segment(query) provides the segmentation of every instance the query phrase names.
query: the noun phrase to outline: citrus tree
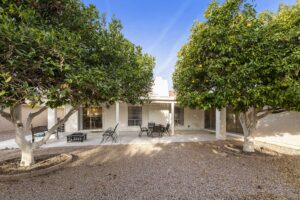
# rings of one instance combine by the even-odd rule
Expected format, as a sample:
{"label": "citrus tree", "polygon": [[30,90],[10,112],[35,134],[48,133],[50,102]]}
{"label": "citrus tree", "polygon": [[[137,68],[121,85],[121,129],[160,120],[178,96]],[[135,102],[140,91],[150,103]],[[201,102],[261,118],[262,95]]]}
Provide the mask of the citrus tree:
{"label": "citrus tree", "polygon": [[[94,5],[86,6],[78,0],[29,0],[7,1],[3,0],[0,4],[0,115],[15,125],[16,141],[21,150],[21,166],[27,166],[34,163],[33,150],[45,143],[53,132],[73,114],[77,111],[80,105],[87,106],[105,104],[112,104],[116,101],[122,101],[132,103],[140,103],[147,97],[152,85],[154,61],[152,56],[142,53],[141,47],[135,45],[125,38],[121,31],[122,27],[120,21],[113,19],[110,23],[106,23],[105,16],[99,14]],[[28,130],[33,119],[49,107],[56,108],[64,105],[72,105],[72,109],[48,131],[43,139],[34,143],[26,140],[25,135]],[[42,108],[34,113],[29,114],[26,124],[22,124],[20,110],[22,104],[27,104],[33,107],[38,105]]]}
{"label": "citrus tree", "polygon": [[211,3],[205,14],[206,21],[194,23],[188,43],[183,46],[179,53],[175,71],[173,75],[174,87],[177,94],[177,100],[183,105],[203,109],[215,108],[219,109],[229,106],[239,113],[239,117],[244,133],[244,151],[253,152],[254,148],[252,134],[256,127],[258,120],[273,112],[275,109],[296,110],[300,109],[300,24],[300,0],[293,6],[281,5],[277,14],[265,12],[258,15],[253,5],[247,3],[243,0],[227,0],[224,4],[220,4],[215,1]]}

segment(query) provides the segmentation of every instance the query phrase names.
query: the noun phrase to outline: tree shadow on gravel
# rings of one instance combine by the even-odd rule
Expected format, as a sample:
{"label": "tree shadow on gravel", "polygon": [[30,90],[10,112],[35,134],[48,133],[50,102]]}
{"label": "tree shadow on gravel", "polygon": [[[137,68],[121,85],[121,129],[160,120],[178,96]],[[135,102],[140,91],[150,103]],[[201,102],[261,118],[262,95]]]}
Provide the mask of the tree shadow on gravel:
{"label": "tree shadow on gravel", "polygon": [[[23,198],[34,199],[38,194],[54,198],[62,199],[66,198],[72,199],[157,199],[253,199],[261,197],[275,199],[297,199],[298,195],[300,171],[300,156],[290,156],[260,152],[252,154],[246,154],[240,151],[241,143],[237,141],[216,141],[214,142],[176,143],[166,144],[124,145],[105,145],[89,147],[55,148],[41,149],[36,152],[37,154],[58,153],[72,153],[75,157],[74,161],[65,168],[51,174],[0,185],[0,199],[7,199],[1,195],[10,194],[15,200],[19,196],[14,191],[24,192]],[[30,193],[27,187],[35,189],[34,193]]]}

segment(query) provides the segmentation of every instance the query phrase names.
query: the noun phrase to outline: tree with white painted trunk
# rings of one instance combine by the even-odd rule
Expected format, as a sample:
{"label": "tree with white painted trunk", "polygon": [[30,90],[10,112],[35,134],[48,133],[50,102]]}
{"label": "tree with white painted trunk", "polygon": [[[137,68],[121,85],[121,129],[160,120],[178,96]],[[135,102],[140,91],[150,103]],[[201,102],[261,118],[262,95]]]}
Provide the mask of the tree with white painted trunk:
{"label": "tree with white painted trunk", "polygon": [[[34,163],[33,151],[48,141],[52,133],[82,106],[95,106],[105,104],[109,105],[117,101],[122,101],[130,103],[143,103],[151,89],[153,75],[154,59],[151,55],[143,54],[141,47],[135,45],[125,38],[121,32],[122,26],[119,20],[113,19],[107,24],[104,14],[100,16],[94,5],[86,6],[78,0],[37,0],[1,1],[0,8],[0,115],[15,125],[16,141],[21,150],[21,166],[28,166]],[[39,141],[32,143],[24,137],[28,133],[33,119],[37,117],[48,108],[57,108],[64,105],[71,105],[73,108],[47,132],[43,138]],[[25,104],[34,107],[40,107],[38,111],[29,114],[25,124],[22,123],[21,114],[21,107]]]}
{"label": "tree with white painted trunk", "polygon": [[248,3],[244,0],[227,0],[222,5],[213,0],[205,14],[206,22],[195,22],[188,43],[183,46],[179,53],[175,71],[173,75],[174,86],[177,96],[177,100],[184,106],[203,109],[231,107],[235,111],[239,112],[239,118],[243,128],[244,136],[244,151],[250,152],[254,151],[253,137],[258,121],[269,114],[279,109],[300,111],[300,74],[299,70],[300,56],[300,1],[291,6],[281,5],[277,13],[265,12],[258,14],[253,5]]}
{"label": "tree with white painted trunk", "polygon": [[258,123],[258,119],[259,120],[271,113],[272,113],[272,109],[270,108],[262,109],[260,110],[254,107],[250,107],[246,112],[240,112],[239,115],[239,119],[242,126],[243,131],[244,135],[244,143],[243,150],[246,152],[254,152],[254,142],[253,133],[254,133]]}
{"label": "tree with white painted trunk", "polygon": [[22,110],[22,105],[17,105],[10,108],[10,112],[5,112],[2,108],[0,111],[1,116],[2,116],[9,121],[14,124],[15,131],[16,135],[16,139],[15,140],[18,146],[20,147],[21,151],[21,160],[20,165],[23,166],[28,166],[34,163],[33,150],[38,148],[46,142],[52,134],[56,131],[59,126],[66,122],[71,115],[76,111],[77,111],[77,108],[72,108],[64,117],[64,118],[59,121],[52,127],[47,132],[43,138],[39,141],[35,143],[32,143],[25,138],[26,134],[29,130],[30,124],[31,124],[33,119],[39,115],[41,113],[47,109],[47,108],[48,107],[44,106],[34,113],[30,113],[27,119],[26,125],[25,126],[23,125],[21,116]]}

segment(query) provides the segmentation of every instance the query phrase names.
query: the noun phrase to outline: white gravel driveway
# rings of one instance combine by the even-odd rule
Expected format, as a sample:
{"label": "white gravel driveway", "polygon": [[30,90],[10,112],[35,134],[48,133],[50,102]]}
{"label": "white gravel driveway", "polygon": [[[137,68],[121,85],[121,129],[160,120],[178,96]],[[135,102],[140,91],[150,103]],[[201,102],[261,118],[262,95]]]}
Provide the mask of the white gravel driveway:
{"label": "white gravel driveway", "polygon": [[[38,154],[62,152],[70,152],[76,156],[76,160],[67,167],[51,174],[13,182],[0,182],[0,200],[13,199],[104,199],[152,199],[261,199],[300,199],[300,156],[272,156],[259,153],[251,155],[230,152],[223,146],[233,141],[217,142],[173,143],[169,144],[144,144],[84,147],[71,147],[43,149],[39,150]],[[16,154],[18,150],[0,150],[0,160]]]}

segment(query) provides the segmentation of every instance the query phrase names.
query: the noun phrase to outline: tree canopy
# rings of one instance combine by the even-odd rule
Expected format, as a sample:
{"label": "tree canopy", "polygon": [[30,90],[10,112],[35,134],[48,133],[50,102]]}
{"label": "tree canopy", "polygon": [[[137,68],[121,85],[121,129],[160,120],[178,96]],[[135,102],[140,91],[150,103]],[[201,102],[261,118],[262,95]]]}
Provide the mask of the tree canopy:
{"label": "tree canopy", "polygon": [[[113,19],[108,24],[104,15],[100,15],[94,5],[86,6],[78,0],[18,0],[14,1],[2,0],[0,4],[0,115],[12,122],[16,129],[16,142],[21,150],[21,165],[28,166],[34,163],[33,150],[45,143],[53,132],[82,106],[95,106],[103,104],[112,104],[116,101],[122,101],[130,103],[141,103],[147,98],[152,86],[154,60],[152,56],[143,53],[141,47],[135,45],[125,38],[121,32],[122,26],[119,20]],[[67,114],[52,127],[40,141],[32,143],[25,138],[27,132],[33,119],[49,107],[54,108],[67,104],[74,106]],[[29,114],[25,125],[22,124],[20,109],[21,104],[27,104],[33,107],[37,105],[42,106],[40,110]],[[4,108],[10,108],[9,112]]]}
{"label": "tree canopy", "polygon": [[122,26],[119,20],[113,18],[110,24],[106,22],[105,15],[100,15],[94,5],[86,6],[78,0],[29,0],[7,1],[3,0],[0,4],[0,98],[0,106],[3,108],[25,103],[32,105],[46,105],[53,108],[66,104],[77,105],[97,105],[101,103],[112,103],[118,100],[133,103],[140,102],[142,97],[147,97],[152,85],[152,72],[154,65],[154,58],[149,55],[142,53],[141,47],[135,45],[125,38],[121,32]]}
{"label": "tree canopy", "polygon": [[177,99],[182,105],[196,108],[206,109],[214,107],[219,108],[230,106],[235,110],[241,112],[246,112],[250,107],[260,108],[267,106],[274,108],[283,108],[289,110],[300,110],[300,0],[293,6],[281,5],[277,13],[265,12],[257,14],[254,6],[245,2],[244,0],[227,0],[224,4],[220,4],[215,1],[211,3],[205,14],[206,22],[196,22],[192,28],[190,37],[188,43],[183,46],[179,53],[175,71],[173,75],[174,87],[177,95]]}

